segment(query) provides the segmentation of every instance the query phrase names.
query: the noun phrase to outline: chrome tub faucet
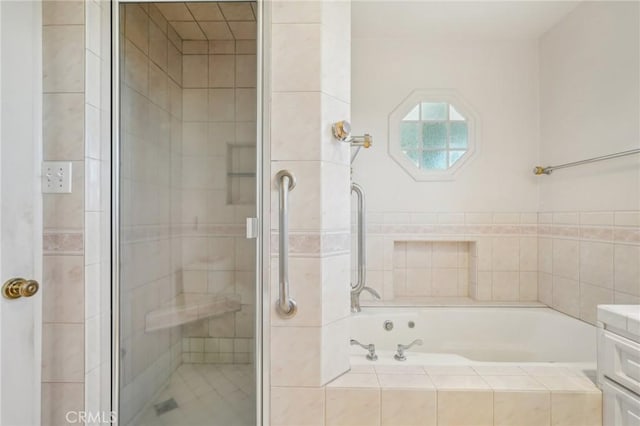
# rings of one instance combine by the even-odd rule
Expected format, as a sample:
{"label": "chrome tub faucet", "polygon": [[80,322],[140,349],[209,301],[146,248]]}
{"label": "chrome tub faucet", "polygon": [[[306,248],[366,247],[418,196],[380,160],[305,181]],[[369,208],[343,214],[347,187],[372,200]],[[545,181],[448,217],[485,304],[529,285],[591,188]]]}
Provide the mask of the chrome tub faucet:
{"label": "chrome tub faucet", "polygon": [[351,338],[350,343],[352,346],[357,345],[368,351],[366,358],[371,361],[376,361],[378,358],[374,344],[368,344],[366,345],[362,344],[356,340]]}

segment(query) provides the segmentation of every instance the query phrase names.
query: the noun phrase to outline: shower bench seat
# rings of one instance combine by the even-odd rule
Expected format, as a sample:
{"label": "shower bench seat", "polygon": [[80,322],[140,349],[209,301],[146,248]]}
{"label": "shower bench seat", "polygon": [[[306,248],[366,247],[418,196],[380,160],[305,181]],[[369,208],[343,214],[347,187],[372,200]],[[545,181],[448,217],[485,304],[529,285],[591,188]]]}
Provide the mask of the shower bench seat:
{"label": "shower bench seat", "polygon": [[232,294],[226,295],[216,295],[205,293],[180,293],[161,307],[147,313],[145,319],[145,332],[151,332],[169,328],[193,322],[207,318],[240,311],[241,309],[241,300],[239,295]]}

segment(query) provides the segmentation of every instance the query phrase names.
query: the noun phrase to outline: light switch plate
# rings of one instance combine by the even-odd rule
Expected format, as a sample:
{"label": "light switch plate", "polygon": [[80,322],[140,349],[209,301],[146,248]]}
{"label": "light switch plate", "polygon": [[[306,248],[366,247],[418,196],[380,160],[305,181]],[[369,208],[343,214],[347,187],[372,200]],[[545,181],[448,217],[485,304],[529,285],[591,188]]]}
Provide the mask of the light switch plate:
{"label": "light switch plate", "polygon": [[43,162],[42,175],[42,189],[43,193],[72,193],[72,162],[50,161],[48,162]]}

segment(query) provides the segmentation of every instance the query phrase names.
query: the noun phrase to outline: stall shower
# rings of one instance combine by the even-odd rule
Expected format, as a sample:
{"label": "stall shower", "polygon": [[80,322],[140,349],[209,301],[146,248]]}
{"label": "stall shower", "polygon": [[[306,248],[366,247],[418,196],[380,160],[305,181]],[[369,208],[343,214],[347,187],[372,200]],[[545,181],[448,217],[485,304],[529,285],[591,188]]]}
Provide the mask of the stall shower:
{"label": "stall shower", "polygon": [[120,6],[118,41],[119,55],[119,244],[119,389],[120,425],[170,425],[175,424],[248,425],[256,423],[255,323],[256,301],[256,241],[245,237],[245,218],[256,217],[257,109],[256,4],[251,2],[129,3]]}

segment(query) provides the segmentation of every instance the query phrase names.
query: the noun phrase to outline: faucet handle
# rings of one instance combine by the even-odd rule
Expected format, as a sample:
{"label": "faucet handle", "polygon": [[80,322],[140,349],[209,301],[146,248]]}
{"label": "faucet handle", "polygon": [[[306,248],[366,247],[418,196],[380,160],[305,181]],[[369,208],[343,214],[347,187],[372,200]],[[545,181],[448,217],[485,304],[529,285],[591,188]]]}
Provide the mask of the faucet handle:
{"label": "faucet handle", "polygon": [[376,299],[381,300],[381,297],[379,293],[374,289],[366,286],[361,289],[364,290],[368,292],[376,298]]}
{"label": "faucet handle", "polygon": [[351,339],[350,341],[350,345],[357,345],[361,347],[369,352],[366,356],[367,359],[371,361],[376,361],[378,358],[374,344],[362,344],[356,340],[355,339]]}
{"label": "faucet handle", "polygon": [[417,339],[407,345],[399,344],[398,345],[398,349],[402,349],[405,350],[409,349],[415,345],[421,345],[423,344],[423,340],[421,339]]}
{"label": "faucet handle", "polygon": [[420,345],[424,344],[422,339],[417,339],[407,345],[402,344],[398,344],[397,347],[397,352],[394,356],[394,360],[395,359],[399,361],[404,361],[407,359],[404,351],[409,349],[415,345]]}

